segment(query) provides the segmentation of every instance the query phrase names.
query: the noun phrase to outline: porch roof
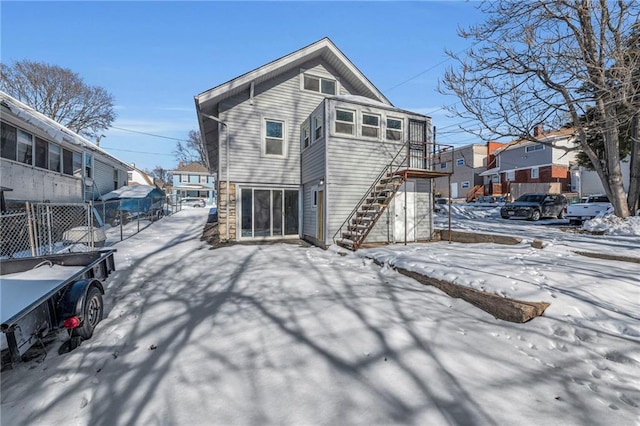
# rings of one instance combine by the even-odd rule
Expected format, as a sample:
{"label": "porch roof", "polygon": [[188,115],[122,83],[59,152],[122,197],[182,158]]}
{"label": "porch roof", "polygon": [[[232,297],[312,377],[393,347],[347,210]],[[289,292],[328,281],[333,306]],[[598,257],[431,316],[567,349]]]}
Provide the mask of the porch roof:
{"label": "porch roof", "polygon": [[487,176],[495,174],[499,174],[500,170],[500,167],[494,167],[496,168],[489,169],[479,174],[479,176]]}

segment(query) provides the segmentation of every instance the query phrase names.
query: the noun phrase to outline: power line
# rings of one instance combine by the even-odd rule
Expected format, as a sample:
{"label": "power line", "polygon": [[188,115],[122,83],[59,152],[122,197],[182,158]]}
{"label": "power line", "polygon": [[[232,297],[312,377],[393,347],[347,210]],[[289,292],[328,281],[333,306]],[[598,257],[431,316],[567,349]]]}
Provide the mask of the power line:
{"label": "power line", "polygon": [[187,140],[183,139],[175,138],[144,132],[128,129],[112,126],[111,127],[111,128],[129,132],[155,137],[167,139],[177,141],[184,142],[188,142]]}
{"label": "power line", "polygon": [[138,151],[132,150],[122,149],[107,147],[106,148],[103,144],[99,147],[110,151],[118,151],[143,154],[155,155],[168,156],[175,157],[175,155],[173,154],[168,154],[153,152]]}

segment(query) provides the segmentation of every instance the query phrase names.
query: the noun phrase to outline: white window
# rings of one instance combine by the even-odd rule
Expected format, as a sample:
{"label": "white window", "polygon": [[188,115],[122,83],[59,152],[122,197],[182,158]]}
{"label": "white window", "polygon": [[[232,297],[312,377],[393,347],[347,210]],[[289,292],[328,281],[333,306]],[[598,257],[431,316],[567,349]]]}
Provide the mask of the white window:
{"label": "white window", "polygon": [[470,183],[469,181],[465,181],[461,183],[462,190],[463,189],[469,189],[470,187]]}
{"label": "white window", "polygon": [[309,122],[305,122],[303,125],[301,134],[302,140],[302,149],[303,149],[307,148],[310,144],[310,133]]}
{"label": "white window", "polygon": [[337,82],[334,80],[315,76],[307,74],[303,74],[303,86],[304,90],[316,92],[331,95],[337,95]]}
{"label": "white window", "polygon": [[17,161],[27,164],[32,164],[33,139],[32,135],[17,128]]}
{"label": "white window", "polygon": [[323,134],[322,131],[323,122],[322,124],[322,118],[320,115],[313,117],[314,140],[314,141],[317,140],[322,137]]}
{"label": "white window", "polygon": [[459,166],[463,166],[465,165],[465,161],[464,158],[460,158],[456,160],[456,165]]}
{"label": "white window", "polygon": [[185,174],[181,174],[179,175],[180,179],[180,182],[183,183],[188,183],[189,181],[189,175]]}
{"label": "white window", "polygon": [[378,139],[380,134],[380,116],[376,115],[364,113],[362,115],[362,126],[361,131],[363,137],[369,137]]}
{"label": "white window", "polygon": [[352,111],[340,109],[336,109],[335,124],[335,133],[353,135],[355,126],[354,125],[355,113]]}
{"label": "white window", "polygon": [[129,171],[128,173],[127,171],[127,175],[128,181],[133,181],[133,172]]}
{"label": "white window", "polygon": [[536,167],[531,169],[531,178],[534,179],[538,179],[539,177],[539,168]]}
{"label": "white window", "polygon": [[441,162],[440,165],[440,169],[446,169],[447,167],[447,163],[445,162]]}
{"label": "white window", "polygon": [[386,120],[386,139],[393,141],[401,141],[403,138],[403,120],[389,117]]}
{"label": "white window", "polygon": [[513,170],[509,171],[508,170],[505,174],[505,177],[507,181],[514,181],[515,179],[515,171]]}
{"label": "white window", "polygon": [[544,149],[544,145],[540,144],[537,144],[535,145],[526,146],[525,148],[525,152],[532,152],[542,150]]}
{"label": "white window", "polygon": [[204,175],[200,175],[200,183],[206,183],[204,184],[208,183],[208,176]]}
{"label": "white window", "polygon": [[267,156],[276,156],[283,157],[285,152],[285,140],[284,136],[285,132],[285,122],[277,120],[265,119],[264,123],[265,127],[265,134],[263,150],[263,154]]}

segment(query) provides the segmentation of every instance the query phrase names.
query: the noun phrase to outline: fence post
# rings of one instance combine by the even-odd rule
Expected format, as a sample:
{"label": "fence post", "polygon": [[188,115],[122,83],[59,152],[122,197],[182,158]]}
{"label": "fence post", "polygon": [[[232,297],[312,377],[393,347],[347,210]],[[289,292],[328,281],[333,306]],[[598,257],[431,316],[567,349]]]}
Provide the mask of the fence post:
{"label": "fence post", "polygon": [[52,214],[50,205],[47,205],[46,208],[47,213],[46,214],[48,231],[49,249],[49,253],[53,253],[52,228]]}
{"label": "fence post", "polygon": [[120,233],[120,241],[123,241],[123,217],[122,204],[122,200],[119,200],[118,203],[119,207],[118,211],[119,211]]}
{"label": "fence post", "polygon": [[27,224],[29,236],[29,240],[31,253],[34,258],[36,255],[35,238],[33,218],[33,214],[31,210],[31,203],[27,202],[26,201],[27,220]]}
{"label": "fence post", "polygon": [[95,245],[93,227],[92,213],[93,209],[93,200],[91,200],[87,206],[87,229],[90,234],[89,241],[91,251],[95,250]]}

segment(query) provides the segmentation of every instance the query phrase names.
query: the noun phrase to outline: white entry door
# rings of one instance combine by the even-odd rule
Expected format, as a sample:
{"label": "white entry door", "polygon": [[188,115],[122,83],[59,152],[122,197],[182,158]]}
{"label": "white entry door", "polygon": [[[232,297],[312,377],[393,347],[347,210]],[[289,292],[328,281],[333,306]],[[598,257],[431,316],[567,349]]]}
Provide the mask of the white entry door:
{"label": "white entry door", "polygon": [[[394,240],[397,242],[405,242],[405,222],[406,224],[406,242],[416,241],[415,219],[416,213],[416,204],[415,181],[407,181],[399,189],[394,199],[394,210],[395,214],[394,233]],[[406,222],[405,219],[405,211],[406,213]]]}
{"label": "white entry door", "polygon": [[457,198],[458,196],[458,184],[454,182],[450,184],[450,190],[451,198]]}

